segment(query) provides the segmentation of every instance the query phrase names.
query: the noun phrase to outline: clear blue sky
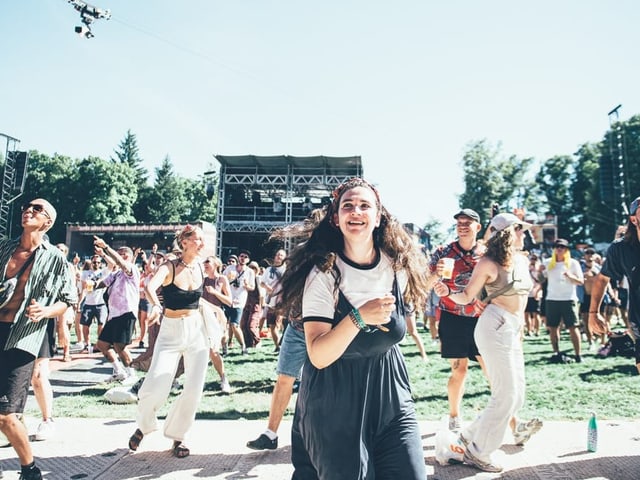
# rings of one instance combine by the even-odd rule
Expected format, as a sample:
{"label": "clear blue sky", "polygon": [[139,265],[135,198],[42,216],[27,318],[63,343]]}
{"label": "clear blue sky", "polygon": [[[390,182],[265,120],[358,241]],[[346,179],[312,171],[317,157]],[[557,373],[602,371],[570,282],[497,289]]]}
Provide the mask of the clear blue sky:
{"label": "clear blue sky", "polygon": [[0,95],[0,131],[21,139],[21,148],[82,158],[91,155],[109,158],[129,128],[137,137],[141,155],[152,173],[168,153],[178,173],[192,178],[216,164],[213,154],[362,155],[366,178],[379,185],[386,207],[403,221],[423,224],[430,216],[450,222],[463,188],[460,160],[468,142],[485,138],[494,144],[501,143],[504,154],[543,160],[557,154],[572,154],[584,142],[600,142],[609,125],[607,113],[619,103],[621,121],[640,112],[640,64],[637,51],[640,44],[640,4],[637,0],[607,1],[580,0],[521,2],[507,1],[339,0],[231,0],[94,0],[94,5],[112,10],[112,20],[93,23],[94,39],[82,39],[73,32],[80,15],[64,0],[3,1],[0,7],[1,56]]}

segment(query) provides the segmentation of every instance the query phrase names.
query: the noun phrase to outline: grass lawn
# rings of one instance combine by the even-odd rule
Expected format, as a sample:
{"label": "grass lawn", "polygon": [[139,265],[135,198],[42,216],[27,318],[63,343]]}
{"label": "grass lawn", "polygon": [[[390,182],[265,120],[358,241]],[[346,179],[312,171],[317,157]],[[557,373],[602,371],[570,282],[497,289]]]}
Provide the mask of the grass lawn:
{"label": "grass lawn", "polygon": [[[622,357],[598,358],[592,353],[583,351],[584,361],[579,364],[552,364],[548,362],[551,351],[548,336],[525,338],[525,349],[527,384],[526,404],[519,415],[524,418],[538,416],[546,420],[585,420],[593,410],[603,419],[635,419],[640,401],[637,372],[632,359]],[[212,367],[209,371],[198,418],[215,419],[267,419],[271,393],[275,376],[276,357],[271,339],[265,340],[263,348],[253,350],[248,356],[242,356],[236,346],[224,360],[232,388],[231,396],[219,392],[219,379]],[[428,353],[429,363],[423,363],[411,338],[406,338],[402,348],[409,370],[418,416],[420,420],[437,420],[447,415],[448,410],[446,388],[449,372],[449,363],[440,358],[436,345],[432,345],[428,332],[421,332]],[[56,417],[84,417],[134,419],[136,405],[120,405],[110,404],[103,400],[103,394],[113,385],[99,384],[83,390],[82,394],[56,396],[53,404]],[[463,405],[463,418],[470,419],[487,404],[489,396],[488,385],[475,361],[469,371]],[[571,349],[567,333],[561,338],[561,347],[569,354]],[[169,401],[159,413],[163,417],[175,397],[171,396]],[[285,418],[290,419],[293,412],[295,395]],[[38,416],[37,410],[27,414]]]}

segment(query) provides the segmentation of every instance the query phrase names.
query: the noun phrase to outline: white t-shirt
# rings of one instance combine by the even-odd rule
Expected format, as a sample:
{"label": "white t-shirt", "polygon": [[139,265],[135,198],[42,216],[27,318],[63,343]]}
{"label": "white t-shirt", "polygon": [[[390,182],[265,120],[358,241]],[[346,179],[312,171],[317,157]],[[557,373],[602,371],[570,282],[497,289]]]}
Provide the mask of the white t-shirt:
{"label": "white t-shirt", "polygon": [[[282,264],[281,266],[277,267],[271,266],[266,268],[261,278],[261,282],[270,287],[276,292],[279,290],[279,283],[286,269],[286,265]],[[267,305],[270,307],[276,307],[279,295],[267,294]]]}
{"label": "white t-shirt", "polygon": [[[85,287],[85,292],[84,301],[85,305],[100,305],[104,304],[104,300],[103,295],[106,288],[95,289],[95,287],[89,292]],[[109,273],[109,269],[104,268],[95,271],[93,270],[83,270],[81,273],[81,281],[83,285],[88,281],[92,281],[96,284]]]}
{"label": "white t-shirt", "polygon": [[546,299],[558,301],[577,301],[576,284],[565,277],[564,273],[568,271],[573,276],[584,279],[582,269],[578,261],[574,259],[570,259],[569,267],[567,268],[564,262],[557,262],[554,268],[550,270],[549,265],[551,259],[544,260],[545,268],[544,272],[548,280],[547,292]]}
{"label": "white t-shirt", "polygon": [[[336,266],[341,271],[340,289],[347,299],[357,309],[368,301],[392,292],[394,279],[394,273],[390,259],[385,254],[381,252],[379,262],[372,267],[360,267],[346,262],[339,256],[336,261]],[[335,281],[331,271],[323,272],[314,267],[306,278],[303,300],[303,318],[314,317],[333,319],[335,307],[338,300],[338,294],[334,287]],[[400,292],[404,292],[407,284],[407,277],[405,271],[399,271],[397,275]]]}
{"label": "white t-shirt", "polygon": [[247,266],[240,272],[237,271],[237,267],[234,265],[230,265],[224,270],[223,274],[229,279],[231,295],[232,295],[232,308],[244,308],[248,296],[248,292],[245,287],[245,281],[251,285],[255,285],[255,274],[253,270]]}

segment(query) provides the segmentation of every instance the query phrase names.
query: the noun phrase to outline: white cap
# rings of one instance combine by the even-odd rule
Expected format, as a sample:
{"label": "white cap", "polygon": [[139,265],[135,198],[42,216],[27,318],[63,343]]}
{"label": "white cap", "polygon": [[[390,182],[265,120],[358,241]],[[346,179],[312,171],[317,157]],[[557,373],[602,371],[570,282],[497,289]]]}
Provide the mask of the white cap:
{"label": "white cap", "polygon": [[501,231],[515,224],[521,225],[523,230],[527,230],[531,228],[532,224],[523,221],[513,214],[509,213],[500,213],[492,218],[490,225],[494,232],[497,231]]}

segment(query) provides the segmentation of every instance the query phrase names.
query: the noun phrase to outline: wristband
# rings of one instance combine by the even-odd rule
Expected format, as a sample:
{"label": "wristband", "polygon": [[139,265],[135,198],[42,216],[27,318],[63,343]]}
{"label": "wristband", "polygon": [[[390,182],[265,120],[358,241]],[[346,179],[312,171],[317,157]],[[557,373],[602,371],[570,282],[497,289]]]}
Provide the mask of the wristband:
{"label": "wristband", "polygon": [[152,309],[157,307],[158,308],[161,310],[163,309],[162,305],[158,303],[152,305]]}
{"label": "wristband", "polygon": [[358,309],[354,308],[349,312],[349,316],[354,324],[355,325],[357,326],[359,330],[366,332],[370,332],[371,328],[366,324],[364,322],[361,317],[359,312]]}

